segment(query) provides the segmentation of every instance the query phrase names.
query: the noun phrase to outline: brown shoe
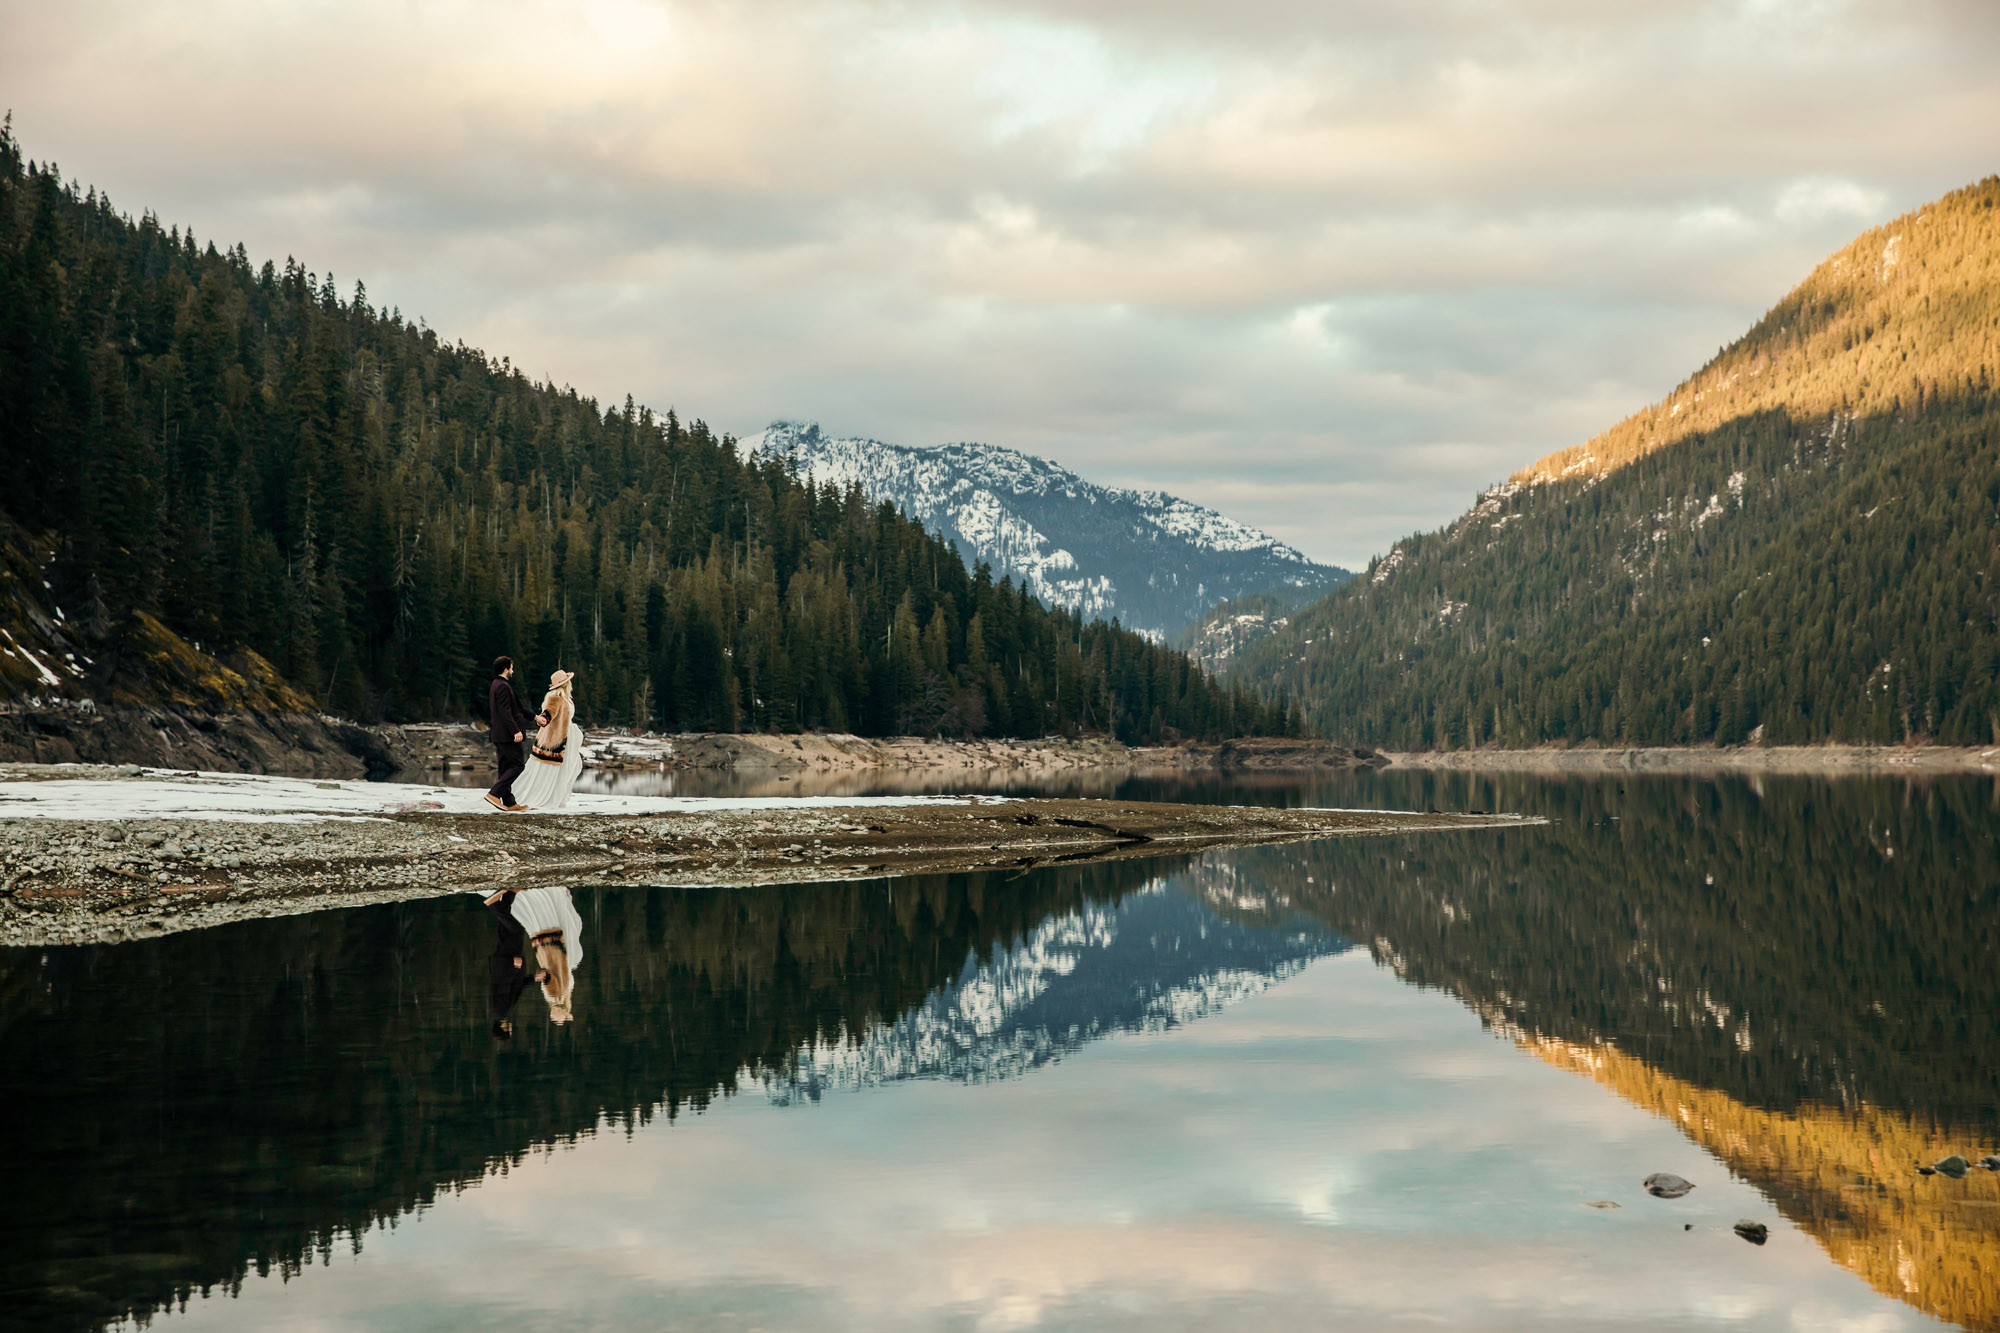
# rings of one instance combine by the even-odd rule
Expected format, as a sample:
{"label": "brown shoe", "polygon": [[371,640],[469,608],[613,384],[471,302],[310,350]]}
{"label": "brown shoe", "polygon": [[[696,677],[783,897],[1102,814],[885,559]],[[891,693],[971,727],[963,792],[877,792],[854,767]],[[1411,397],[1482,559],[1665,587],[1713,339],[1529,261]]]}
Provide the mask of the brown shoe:
{"label": "brown shoe", "polygon": [[504,811],[511,808],[503,802],[496,796],[490,792],[485,795],[485,800],[496,808]]}
{"label": "brown shoe", "polygon": [[519,813],[528,811],[530,807],[520,804],[515,804],[502,807],[509,812]]}

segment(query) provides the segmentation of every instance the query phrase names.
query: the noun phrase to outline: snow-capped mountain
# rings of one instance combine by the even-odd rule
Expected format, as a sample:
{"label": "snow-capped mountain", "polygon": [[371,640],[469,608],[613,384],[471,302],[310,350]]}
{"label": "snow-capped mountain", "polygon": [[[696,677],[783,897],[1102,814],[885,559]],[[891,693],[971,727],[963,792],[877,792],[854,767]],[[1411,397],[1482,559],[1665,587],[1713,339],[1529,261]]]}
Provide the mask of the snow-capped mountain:
{"label": "snow-capped mountain", "polygon": [[872,498],[889,501],[959,547],[968,560],[988,561],[996,579],[1009,575],[1042,600],[1164,639],[1176,634],[1221,601],[1276,587],[1322,591],[1350,576],[1344,569],[1316,563],[1271,536],[1202,506],[1156,490],[1136,491],[1098,486],[1045,459],[997,446],[969,442],[917,448],[861,438],[832,438],[813,423],[777,422],[739,447],[789,458],[821,484],[857,485]]}
{"label": "snow-capped mountain", "polygon": [[1292,976],[1312,961],[1353,947],[1344,937],[1302,918],[1226,864],[1210,863],[1129,896],[1114,907],[1096,906],[1046,920],[1011,947],[968,960],[958,980],[893,1020],[872,1027],[856,1039],[837,1033],[800,1048],[782,1070],[743,1071],[741,1086],[761,1086],[780,1105],[815,1100],[824,1094],[913,1078],[984,1082],[1022,1075],[1097,1040],[1122,1032],[1159,1031],[1203,1018]]}

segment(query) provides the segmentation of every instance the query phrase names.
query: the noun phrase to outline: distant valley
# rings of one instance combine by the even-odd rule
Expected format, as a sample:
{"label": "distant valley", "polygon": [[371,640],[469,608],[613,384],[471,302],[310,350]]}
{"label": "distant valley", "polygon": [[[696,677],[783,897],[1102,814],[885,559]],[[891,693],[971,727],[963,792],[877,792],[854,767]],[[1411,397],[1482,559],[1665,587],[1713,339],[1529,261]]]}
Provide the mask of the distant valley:
{"label": "distant valley", "polygon": [[1043,602],[1123,625],[1159,640],[1176,637],[1225,600],[1277,589],[1290,601],[1310,598],[1352,576],[1344,569],[1315,562],[1274,537],[1201,506],[1156,490],[1134,491],[1095,485],[1053,462],[1007,448],[970,442],[919,447],[825,435],[817,424],[780,422],[741,442],[742,449],[791,460],[821,484],[858,485],[869,497],[889,501],[973,559],[990,564],[995,578],[1011,577]]}

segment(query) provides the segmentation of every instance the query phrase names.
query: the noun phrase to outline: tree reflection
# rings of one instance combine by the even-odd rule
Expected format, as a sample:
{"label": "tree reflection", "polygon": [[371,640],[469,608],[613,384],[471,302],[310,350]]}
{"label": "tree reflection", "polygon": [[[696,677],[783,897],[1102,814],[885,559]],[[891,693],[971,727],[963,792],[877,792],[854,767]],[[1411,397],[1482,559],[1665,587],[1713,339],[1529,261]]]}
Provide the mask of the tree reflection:
{"label": "tree reflection", "polygon": [[1552,826],[1459,838],[1408,837],[1251,849],[1205,875],[1218,904],[1254,892],[1354,936],[1406,981],[1450,991],[1529,1054],[1597,1081],[1674,1124],[1763,1190],[1836,1259],[1885,1293],[1971,1328],[2000,1328],[2000,1177],[1976,1170],[1965,1182],[1918,1177],[1913,1163],[2000,1144],[2000,1068],[1986,1054],[2000,1001],[2000,821],[1993,817],[2000,790],[1987,781],[1613,779],[1556,783],[1483,779],[1450,793],[1460,801],[1548,814]]}
{"label": "tree reflection", "polygon": [[[758,1093],[804,1047],[838,1042],[907,1011],[959,976],[968,958],[1012,942],[1050,916],[1117,901],[1180,862],[1158,859],[1046,870],[766,888],[576,890],[573,902],[590,940],[590,1022],[561,1026],[516,1006],[515,929],[462,898],[318,913],[187,933],[141,944],[0,952],[0,1062],[35,1075],[29,1125],[36,1169],[20,1175],[0,1244],[0,1285],[11,1316],[35,1327],[68,1327],[145,1314],[214,1286],[234,1288],[249,1271],[292,1270],[481,1177],[519,1164],[533,1147],[701,1110],[749,1077]],[[511,1041],[493,1040],[500,1022],[512,1022]]]}

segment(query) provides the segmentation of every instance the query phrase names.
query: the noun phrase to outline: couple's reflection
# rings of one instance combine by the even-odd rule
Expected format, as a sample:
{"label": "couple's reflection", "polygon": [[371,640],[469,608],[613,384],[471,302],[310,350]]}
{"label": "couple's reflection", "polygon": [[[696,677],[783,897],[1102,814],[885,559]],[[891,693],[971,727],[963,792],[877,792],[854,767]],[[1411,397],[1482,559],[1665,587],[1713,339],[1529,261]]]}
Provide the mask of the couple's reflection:
{"label": "couple's reflection", "polygon": [[582,961],[581,921],[567,888],[539,888],[520,891],[505,890],[485,898],[485,906],[496,923],[497,936],[489,962],[488,1019],[494,1038],[505,1041],[513,1036],[512,1008],[531,981],[538,984],[554,1024],[567,1024],[574,1016],[575,971]]}

